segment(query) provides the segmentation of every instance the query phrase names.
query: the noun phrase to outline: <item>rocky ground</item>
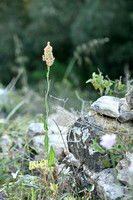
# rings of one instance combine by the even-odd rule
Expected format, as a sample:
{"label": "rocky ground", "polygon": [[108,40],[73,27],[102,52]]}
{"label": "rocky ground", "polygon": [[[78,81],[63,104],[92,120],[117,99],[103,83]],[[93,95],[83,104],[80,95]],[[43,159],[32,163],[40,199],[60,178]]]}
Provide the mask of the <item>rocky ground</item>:
{"label": "rocky ground", "polygon": [[[133,199],[132,191],[133,183],[133,173],[128,171],[129,166],[133,161],[133,112],[131,106],[128,107],[130,100],[127,94],[126,98],[121,99],[113,97],[104,96],[100,98],[92,104],[90,112],[85,116],[81,114],[80,116],[75,113],[70,112],[59,106],[56,107],[55,113],[49,116],[48,125],[49,147],[52,146],[55,153],[55,161],[54,172],[55,182],[58,187],[58,193],[72,195],[74,196],[67,199],[75,199],[76,195],[80,199],[95,199],[116,200],[118,199],[129,200]],[[47,158],[46,152],[44,150],[44,142],[45,134],[44,125],[41,120],[28,117],[26,118],[17,118],[13,121],[5,120],[4,116],[2,113],[0,123],[0,129],[1,133],[0,142],[0,156],[1,162],[0,183],[1,187],[0,192],[1,195],[10,195],[11,191],[8,190],[9,194],[7,192],[7,187],[6,183],[8,182],[10,190],[13,190],[13,185],[17,185],[16,187],[18,188],[17,182],[23,179],[23,185],[28,185],[31,189],[33,186],[33,181],[31,181],[31,175],[37,178],[42,177],[42,171],[37,170],[31,171],[28,170],[30,161],[39,161]],[[100,142],[102,134],[117,134],[117,140],[116,145],[110,152],[100,146]],[[56,199],[58,198],[53,196],[48,199]],[[42,199],[38,195],[38,199]],[[66,199],[65,195],[62,199]],[[114,156],[112,160],[112,155]]]}

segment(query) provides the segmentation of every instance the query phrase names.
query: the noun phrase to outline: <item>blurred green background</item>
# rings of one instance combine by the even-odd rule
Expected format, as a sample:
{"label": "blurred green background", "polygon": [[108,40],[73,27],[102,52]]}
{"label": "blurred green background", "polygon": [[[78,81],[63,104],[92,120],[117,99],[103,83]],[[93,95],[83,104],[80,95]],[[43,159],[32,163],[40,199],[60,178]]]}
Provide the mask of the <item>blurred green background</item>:
{"label": "blurred green background", "polygon": [[53,53],[56,59],[51,71],[52,80],[61,83],[65,78],[71,83],[73,87],[79,87],[83,89],[86,87],[86,80],[91,77],[93,71],[98,72],[98,67],[104,75],[108,74],[110,78],[115,79],[119,78],[120,75],[125,76],[126,73],[130,72],[132,78],[133,74],[133,0],[60,0],[62,1],[54,0],[0,0],[0,82],[6,86],[22,69],[23,71],[23,78],[18,85],[18,87],[26,83],[34,87],[45,78],[46,66],[42,60],[43,50],[49,40],[53,48]]}

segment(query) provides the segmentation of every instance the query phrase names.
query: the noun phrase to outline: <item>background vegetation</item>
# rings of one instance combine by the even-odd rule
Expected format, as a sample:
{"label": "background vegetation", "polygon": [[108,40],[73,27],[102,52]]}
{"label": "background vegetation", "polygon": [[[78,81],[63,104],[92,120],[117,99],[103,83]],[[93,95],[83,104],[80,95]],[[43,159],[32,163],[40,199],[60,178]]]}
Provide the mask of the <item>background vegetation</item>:
{"label": "background vegetation", "polygon": [[129,70],[132,76],[133,74],[133,10],[133,0],[75,0],[71,1],[65,0],[60,1],[56,0],[2,0],[0,3],[0,82],[7,85],[11,80],[22,69],[25,73],[25,81],[33,85],[39,84],[39,81],[43,80],[45,75],[46,69],[44,71],[44,63],[43,63],[40,55],[42,55],[44,46],[46,45],[47,41],[50,41],[54,51],[54,55],[56,59],[55,66],[52,71],[53,80],[61,82],[64,78],[68,78],[71,82],[72,86],[78,86],[82,88],[86,86],[85,81],[91,77],[92,72],[97,72],[98,67],[104,74],[108,74],[113,79],[115,79]]}

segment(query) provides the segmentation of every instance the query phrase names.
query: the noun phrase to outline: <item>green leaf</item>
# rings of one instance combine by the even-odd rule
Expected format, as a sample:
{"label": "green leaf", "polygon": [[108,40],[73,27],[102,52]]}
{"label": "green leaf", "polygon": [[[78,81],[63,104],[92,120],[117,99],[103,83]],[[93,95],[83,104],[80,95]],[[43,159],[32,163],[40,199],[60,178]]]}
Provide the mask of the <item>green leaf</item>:
{"label": "green leaf", "polygon": [[59,197],[60,200],[64,199],[64,197],[68,197],[66,196],[70,195],[70,193],[66,193],[60,196]]}
{"label": "green leaf", "polygon": [[95,185],[94,184],[90,186],[88,190],[90,191],[94,191]]}
{"label": "green leaf", "polygon": [[44,125],[44,130],[47,131],[48,131],[48,127],[46,122],[44,118],[42,116],[42,120]]}
{"label": "green leaf", "polygon": [[110,165],[108,161],[108,158],[106,156],[105,160],[103,160],[104,165],[109,168],[110,168]]}
{"label": "green leaf", "polygon": [[46,133],[45,136],[44,143],[45,147],[45,151],[48,152],[48,150],[49,144],[48,146],[49,140],[48,133]]}
{"label": "green leaf", "polygon": [[13,141],[12,144],[10,148],[8,149],[11,150],[15,145],[15,143]]}
{"label": "green leaf", "polygon": [[48,164],[50,167],[53,163],[53,161],[55,157],[55,153],[52,146],[51,145],[48,157]]}
{"label": "green leaf", "polygon": [[128,147],[128,151],[130,151],[132,149],[133,145],[133,144],[130,143]]}
{"label": "green leaf", "polygon": [[85,82],[88,83],[92,81],[92,79],[89,79]]}
{"label": "green leaf", "polygon": [[31,188],[32,196],[32,200],[33,200],[37,199],[35,197],[34,189],[32,188]]}

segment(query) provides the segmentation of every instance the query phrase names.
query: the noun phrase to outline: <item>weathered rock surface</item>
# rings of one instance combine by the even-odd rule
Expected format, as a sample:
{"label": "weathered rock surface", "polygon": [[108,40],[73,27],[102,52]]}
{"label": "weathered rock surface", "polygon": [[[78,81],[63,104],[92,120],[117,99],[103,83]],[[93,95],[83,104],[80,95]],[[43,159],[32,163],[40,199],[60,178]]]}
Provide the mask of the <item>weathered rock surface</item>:
{"label": "weathered rock surface", "polygon": [[1,151],[6,152],[8,152],[9,149],[11,144],[11,140],[9,136],[7,135],[3,135],[0,139],[0,145]]}
{"label": "weathered rock surface", "polygon": [[[92,144],[92,139],[96,139],[95,138],[100,136],[103,131],[104,131],[102,127],[98,126],[93,116],[91,116],[87,117],[81,118],[74,123],[73,127],[70,128],[68,134],[67,139],[69,150],[76,158],[80,160],[81,163],[85,163],[90,169],[96,171],[100,171],[106,168],[106,167],[103,162],[106,159],[108,159],[108,156],[104,153],[97,152],[93,152],[90,147],[90,144]],[[98,138],[97,142],[99,143],[100,141]]]}
{"label": "weathered rock surface", "polygon": [[133,110],[133,88],[125,95],[127,104],[130,110]]}
{"label": "weathered rock surface", "polygon": [[115,178],[113,169],[109,168],[102,171],[98,173],[92,172],[85,164],[83,170],[85,174],[88,181],[88,183],[94,184],[96,188],[95,188],[99,197],[105,200],[112,200],[123,199],[123,197],[128,197],[129,195],[129,188],[126,186],[124,186],[118,182],[117,181]]}
{"label": "weathered rock surface", "polygon": [[[48,131],[49,143],[49,147],[52,146],[55,152],[55,158],[59,160],[59,161],[63,160],[66,155],[68,155],[68,149],[67,142],[66,138],[68,130],[68,126],[74,122],[77,116],[76,115],[76,114],[71,113],[63,108],[59,106],[56,107],[56,112],[53,114],[49,116],[48,123]],[[36,151],[40,154],[44,155],[45,154],[44,149],[44,141],[45,135],[44,124],[42,123],[33,123],[28,127],[27,134],[28,139],[32,144],[34,148],[35,146]],[[36,155],[35,154],[36,159],[41,159],[40,155]]]}
{"label": "weathered rock surface", "polygon": [[[85,163],[89,168],[90,169],[96,171],[101,171],[107,167],[103,164],[104,160],[106,160],[107,159],[110,164],[110,159],[107,155],[106,153],[92,151],[91,145],[92,143],[92,139],[96,139],[99,145],[100,139],[103,133],[110,133],[108,134],[116,133],[124,141],[127,148],[129,144],[133,129],[133,124],[132,122],[128,122],[123,124],[119,123],[118,121],[114,119],[109,117],[105,117],[98,114],[95,114],[95,115],[82,118],[78,119],[70,129],[69,129],[67,138],[69,150],[77,159],[79,159],[81,163]],[[130,150],[133,151],[133,149]]]}
{"label": "weathered rock surface", "polygon": [[[96,101],[92,106],[96,112],[95,114],[80,118],[71,126],[67,133],[67,129],[63,123],[58,124],[58,117],[53,118],[54,120],[50,119],[48,124],[49,128],[48,134],[49,136],[49,146],[52,145],[55,152],[55,157],[60,161],[62,161],[62,164],[58,165],[57,171],[59,184],[60,189],[62,193],[65,192],[73,193],[75,188],[86,191],[90,186],[94,184],[95,189],[92,193],[97,200],[101,198],[105,200],[116,200],[120,199],[127,200],[131,200],[130,195],[130,189],[129,184],[132,185],[131,181],[129,180],[129,176],[128,167],[132,159],[133,147],[130,150],[130,155],[126,153],[126,160],[121,157],[118,162],[117,167],[118,174],[114,174],[114,169],[107,167],[112,167],[110,155],[108,154],[106,150],[103,152],[99,152],[94,148],[92,146],[94,140],[100,145],[101,136],[106,133],[111,134],[116,134],[118,143],[123,140],[125,149],[128,149],[133,133],[132,110],[130,110],[125,98],[121,99],[117,98],[110,98],[106,97],[109,99],[110,105],[108,105],[101,103],[99,107],[96,106]],[[29,128],[27,134],[33,145],[37,150],[40,154],[45,155],[44,148],[44,144],[45,132],[42,124],[38,124],[35,128],[36,124],[32,124]],[[61,178],[60,174],[64,174],[64,179]],[[108,109],[103,109],[104,106],[108,107]],[[107,98],[103,98],[106,103]],[[57,127],[56,123],[60,126]],[[121,153],[120,149],[118,153]],[[57,121],[55,123],[55,118]],[[99,108],[101,109],[99,112]]]}
{"label": "weathered rock surface", "polygon": [[119,180],[126,185],[128,185],[133,186],[133,173],[130,173],[128,169],[129,166],[132,161],[133,163],[133,153],[131,154],[130,152],[126,152],[125,157],[124,159],[120,160],[116,167],[116,168],[118,171],[117,179]]}
{"label": "weathered rock surface", "polygon": [[56,112],[50,115],[48,121],[49,126],[54,125],[55,125],[56,122],[58,125],[59,126],[67,127],[73,124],[77,118],[77,114],[75,113],[70,112],[62,107],[60,106],[56,106],[55,110]]}
{"label": "weathered rock surface", "polygon": [[119,110],[119,116],[118,120],[123,123],[124,122],[132,121],[133,119],[133,112],[129,107],[127,103],[125,98],[121,98],[123,99],[120,99]]}
{"label": "weathered rock surface", "polygon": [[109,96],[103,96],[101,97],[91,105],[91,108],[95,110],[96,112],[101,114],[102,115],[110,116],[111,117],[118,118],[119,116],[119,107],[120,99],[115,97]]}
{"label": "weathered rock surface", "polygon": [[[118,173],[117,178],[113,173],[113,169],[107,167],[106,163],[108,162],[109,166],[108,167],[111,167],[111,160],[109,155],[105,149],[105,153],[95,151],[92,147],[92,140],[95,139],[100,146],[101,136],[106,133],[111,134],[117,134],[117,144],[124,140],[124,146],[126,150],[127,150],[131,141],[131,137],[133,134],[133,122],[127,119],[132,118],[132,115],[130,118],[131,110],[128,114],[128,107],[126,104],[125,99],[120,99],[119,103],[119,109],[110,113],[119,114],[119,118],[115,117],[103,115],[99,114],[99,109],[97,113],[93,114],[93,115],[80,118],[71,126],[68,132],[67,138],[68,146],[69,150],[83,166],[82,175],[78,174],[79,181],[84,189],[84,186],[83,181],[89,185],[94,184],[97,194],[99,198],[103,198],[105,200],[116,200],[121,199],[126,200],[130,200],[133,198],[130,194],[130,186],[132,181],[129,174],[128,167],[130,163],[133,159],[131,155],[133,152],[133,146],[130,150],[130,156],[128,153],[127,160],[123,159],[123,156],[119,157],[119,162],[117,166]],[[122,124],[119,119],[123,115],[121,121],[125,121]],[[123,155],[124,154],[119,148],[119,153]],[[124,116],[125,117],[127,121],[124,120]],[[85,178],[82,182],[83,176]],[[116,153],[116,150],[113,151]],[[127,106],[125,107],[121,106]]]}
{"label": "weathered rock surface", "polygon": [[57,176],[58,186],[60,193],[65,193],[63,192],[67,193],[65,192],[69,193],[73,193],[73,188],[71,184],[72,184],[72,175],[71,177],[72,171],[71,172],[70,167],[65,164],[59,164],[61,165],[57,165]]}
{"label": "weathered rock surface", "polygon": [[[55,153],[55,158],[59,160],[59,161],[63,160],[64,156],[68,154],[68,150],[66,138],[67,133],[66,135],[68,129],[65,127],[61,126],[51,125],[52,126],[48,126],[48,131],[49,143],[49,147],[52,145]],[[36,151],[41,154],[45,155],[44,146],[44,141],[45,135],[44,124],[42,123],[32,123],[28,128],[27,133],[28,139],[32,144],[34,148],[35,146]]]}
{"label": "weathered rock surface", "polygon": [[[70,184],[72,184],[72,188],[76,186],[77,185],[80,189],[85,191],[92,185],[94,185],[94,191],[93,189],[90,195],[95,199],[98,200],[104,199],[105,200],[117,200],[121,199],[126,200],[132,200],[132,198],[130,198],[130,187],[126,186],[119,182],[116,178],[117,173],[113,168],[109,168],[105,169],[100,172],[94,172],[94,171],[89,169],[89,168],[86,164],[80,165],[77,168],[77,170],[74,170],[76,168],[73,168],[73,172],[72,172],[71,168],[72,170],[71,166],[77,166],[73,163],[73,159],[71,156],[67,156],[67,162],[58,166],[58,174],[59,180],[61,179],[60,175],[61,173],[65,174],[63,182],[64,184],[61,186],[62,192],[64,188],[65,180],[67,183],[67,185],[69,185],[69,191],[71,191],[70,188]],[[75,181],[72,181],[70,178],[71,173],[75,173],[74,174],[74,177]],[[79,163],[77,158],[75,162],[80,164],[80,160]],[[69,180],[69,184],[68,184],[68,180]],[[63,162],[65,160],[64,158]]]}
{"label": "weathered rock surface", "polygon": [[[118,121],[123,123],[124,122],[132,121],[133,119],[133,112],[128,105],[129,103],[127,104],[126,98],[122,98],[120,99],[115,97],[109,96],[104,96],[102,97],[101,97],[91,105],[91,108],[97,112],[98,113],[102,115],[103,115],[118,119]],[[130,100],[131,102],[131,97]]]}
{"label": "weathered rock surface", "polygon": [[[60,135],[50,134],[49,137],[49,149],[52,145],[55,153],[55,158],[59,160],[59,161],[63,160],[63,159],[68,152],[66,139],[66,135],[63,135],[63,137],[65,144],[64,144],[62,139]],[[38,153],[40,153],[44,155],[45,154],[44,147],[44,141],[45,135],[40,135],[42,136],[37,136],[33,137],[32,142],[33,142],[33,146],[34,146]]]}
{"label": "weathered rock surface", "polygon": [[[46,131],[44,129],[44,124],[42,123],[33,123],[29,125],[27,132],[27,136],[30,138],[31,138],[38,135],[44,135]],[[52,124],[48,125],[48,134],[60,134],[60,130],[63,134],[66,133],[67,133],[68,129],[67,127],[62,126],[58,126],[58,128],[55,124],[53,125],[54,124],[50,125]]]}
{"label": "weathered rock surface", "polygon": [[76,166],[74,167],[79,168],[81,164],[79,160],[75,158],[76,157],[72,154],[70,153],[63,159],[63,163],[64,163],[69,166]]}
{"label": "weathered rock surface", "polygon": [[33,123],[29,125],[27,132],[27,136],[30,138],[31,138],[37,135],[41,135],[45,133],[44,126],[44,124],[42,123]]}

